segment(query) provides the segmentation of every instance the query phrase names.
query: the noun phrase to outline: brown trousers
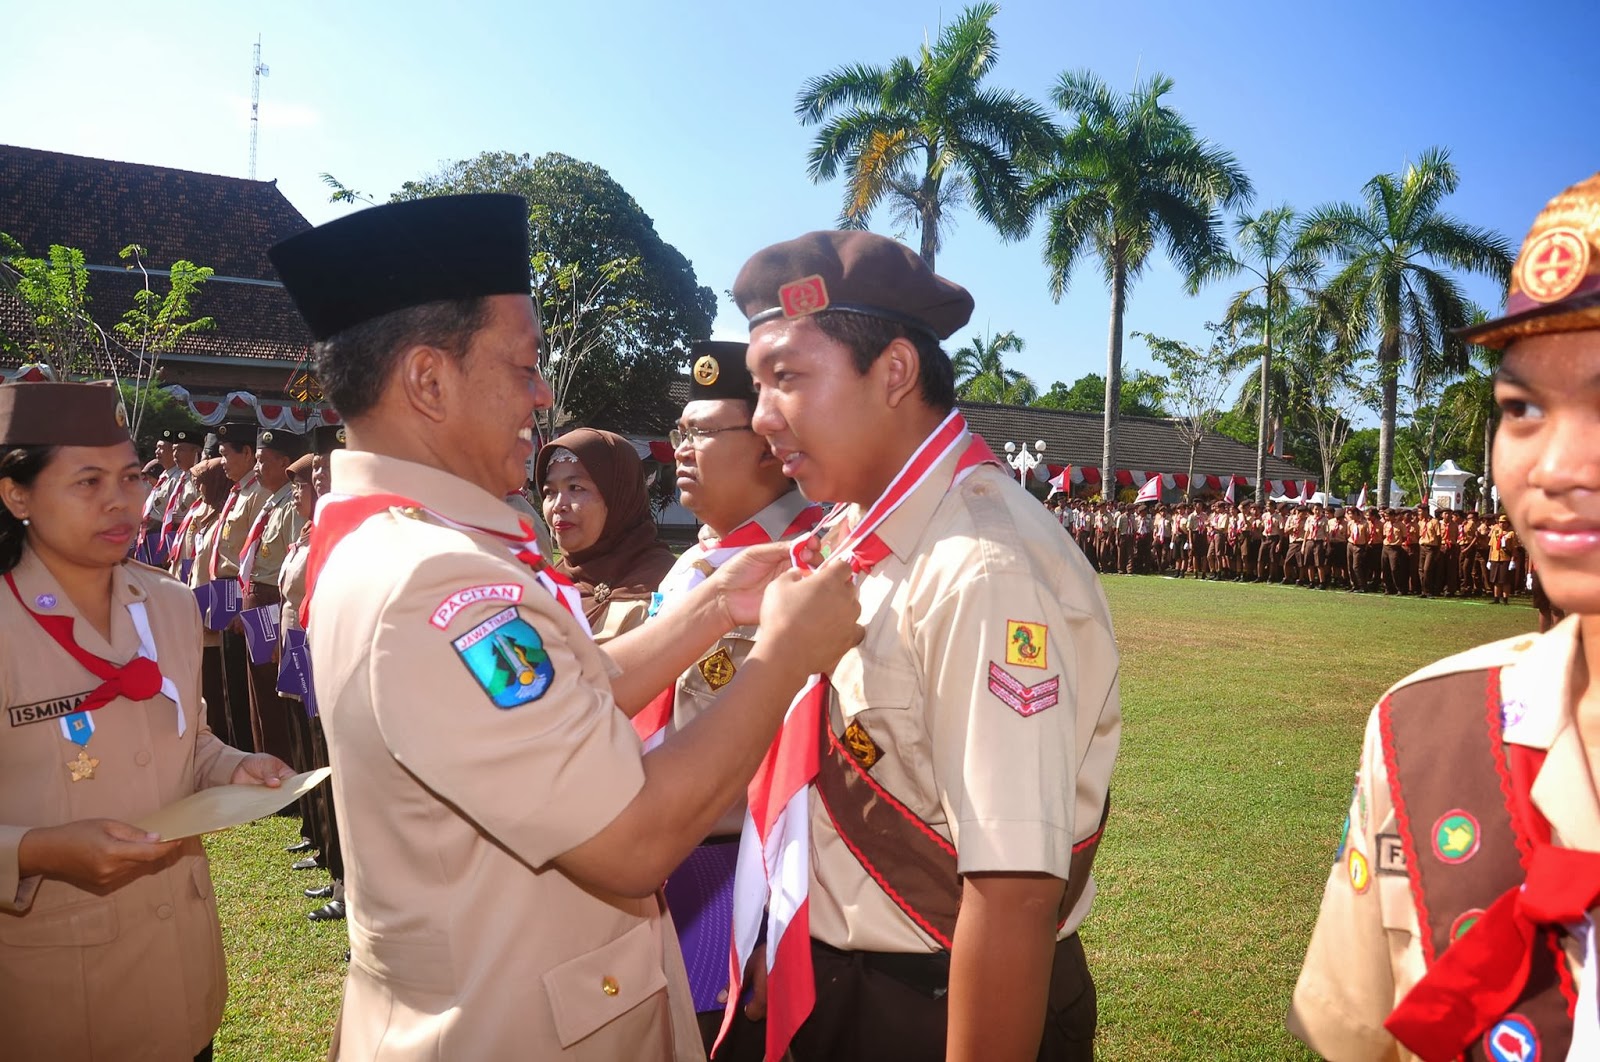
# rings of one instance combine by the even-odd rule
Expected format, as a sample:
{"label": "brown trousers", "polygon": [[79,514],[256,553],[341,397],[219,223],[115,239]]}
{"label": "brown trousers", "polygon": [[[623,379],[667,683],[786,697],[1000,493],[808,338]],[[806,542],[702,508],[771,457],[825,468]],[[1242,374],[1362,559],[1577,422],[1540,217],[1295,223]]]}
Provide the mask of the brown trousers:
{"label": "brown trousers", "polygon": [[[814,941],[812,951],[816,983],[816,1006],[790,1048],[794,1062],[941,1062],[945,1057],[947,1032],[948,954],[896,955],[840,951]],[[1038,1062],[1092,1062],[1097,1009],[1095,990],[1079,937],[1075,934],[1057,943]]]}
{"label": "brown trousers", "polygon": [[[278,666],[274,661],[259,665],[248,664],[249,676],[249,720],[255,751],[270,753],[299,770],[303,769],[297,761],[294,735],[291,731],[290,711],[302,711],[298,703],[283,698],[276,690]],[[252,582],[245,593],[244,608],[249,609],[278,603],[281,599],[277,587],[270,584]]]}

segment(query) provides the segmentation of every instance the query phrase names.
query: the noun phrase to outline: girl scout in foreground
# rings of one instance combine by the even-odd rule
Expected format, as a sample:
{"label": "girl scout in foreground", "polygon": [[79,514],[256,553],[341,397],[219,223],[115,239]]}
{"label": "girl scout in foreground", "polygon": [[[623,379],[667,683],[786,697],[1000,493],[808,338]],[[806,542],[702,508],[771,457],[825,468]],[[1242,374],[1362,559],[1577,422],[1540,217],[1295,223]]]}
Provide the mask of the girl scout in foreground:
{"label": "girl scout in foreground", "polygon": [[1327,1058],[1551,1062],[1600,1059],[1593,910],[1600,901],[1600,477],[1600,173],[1551,200],[1535,222],[1513,271],[1506,316],[1468,332],[1467,340],[1505,351],[1494,389],[1501,416],[1492,463],[1502,500],[1554,602],[1570,615],[1550,632],[1491,644],[1433,664],[1396,685],[1371,713],[1347,827],[1289,1014],[1290,1030]]}
{"label": "girl scout in foreground", "polygon": [[146,492],[115,388],[88,384],[29,383],[0,386],[0,688],[0,857],[0,1055],[10,1059],[208,1059],[227,995],[223,955],[207,860],[198,838],[162,843],[129,823],[203,787],[231,782],[275,785],[292,772],[280,760],[230,749],[208,730],[200,690],[201,625],[194,597],[184,585],[153,569],[126,561]]}

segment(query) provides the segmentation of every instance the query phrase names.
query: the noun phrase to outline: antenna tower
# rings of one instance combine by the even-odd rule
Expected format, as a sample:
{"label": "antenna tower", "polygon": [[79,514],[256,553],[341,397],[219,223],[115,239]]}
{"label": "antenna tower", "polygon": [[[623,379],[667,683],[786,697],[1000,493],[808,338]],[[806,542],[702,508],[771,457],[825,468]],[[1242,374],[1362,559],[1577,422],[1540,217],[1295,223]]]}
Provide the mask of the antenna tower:
{"label": "antenna tower", "polygon": [[259,34],[258,39],[254,46],[250,123],[249,178],[254,180],[256,176],[257,146],[259,121],[260,88],[261,78],[269,76],[270,70],[261,60],[261,42]]}

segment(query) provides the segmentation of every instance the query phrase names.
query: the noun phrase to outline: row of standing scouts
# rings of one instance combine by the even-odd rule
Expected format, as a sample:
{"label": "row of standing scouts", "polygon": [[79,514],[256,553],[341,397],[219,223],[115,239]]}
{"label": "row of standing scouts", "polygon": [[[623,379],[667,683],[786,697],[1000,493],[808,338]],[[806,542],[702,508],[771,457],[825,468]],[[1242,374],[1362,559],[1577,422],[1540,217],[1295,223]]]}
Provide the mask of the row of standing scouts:
{"label": "row of standing scouts", "polygon": [[[147,492],[114,389],[84,384],[0,385],[0,699],[0,1005],[8,1058],[209,1060],[227,989],[211,878],[198,840],[163,841],[130,823],[207,785],[278,785],[296,770],[330,764],[333,784],[301,801],[299,853],[334,876],[313,919],[345,918],[350,961],[330,1058],[653,1059],[896,1059],[1092,1059],[1097,1002],[1078,928],[1088,913],[1121,727],[1115,643],[1094,568],[1335,585],[1341,567],[1352,589],[1504,595],[1530,561],[1569,618],[1549,632],[1462,653],[1400,682],[1373,712],[1344,832],[1288,1020],[1292,1032],[1329,1059],[1589,1059],[1600,1049],[1592,920],[1600,895],[1600,814],[1583,720],[1600,718],[1600,508],[1600,174],[1552,201],[1523,245],[1506,313],[1470,338],[1505,345],[1495,463],[1509,518],[1187,506],[1174,510],[1035,505],[959,415],[944,341],[971,318],[972,297],[896,243],[865,232],[817,232],[757,252],[732,284],[751,341],[695,346],[690,397],[671,436],[679,496],[705,527],[678,559],[657,538],[638,458],[619,436],[580,428],[538,450],[534,477],[561,559],[518,490],[534,452],[533,416],[552,399],[536,368],[541,330],[528,295],[526,203],[514,196],[462,196],[374,207],[275,245],[271,258],[317,343],[318,372],[345,425],[306,436],[225,422],[207,459],[197,430],[168,432]],[[1584,240],[1580,266],[1549,252]]]}

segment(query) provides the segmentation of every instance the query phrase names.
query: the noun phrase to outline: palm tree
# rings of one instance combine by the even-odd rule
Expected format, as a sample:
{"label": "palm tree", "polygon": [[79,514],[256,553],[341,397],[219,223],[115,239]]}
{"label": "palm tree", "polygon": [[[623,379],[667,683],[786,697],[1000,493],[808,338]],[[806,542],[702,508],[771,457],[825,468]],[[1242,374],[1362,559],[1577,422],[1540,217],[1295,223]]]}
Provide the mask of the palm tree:
{"label": "palm tree", "polygon": [[1049,151],[1057,132],[1043,109],[1022,94],[981,85],[996,63],[999,48],[991,22],[1000,9],[991,2],[968,7],[930,46],[925,42],[915,60],[901,56],[886,68],[860,64],[838,68],[804,84],[794,111],[803,125],[813,125],[833,115],[818,131],[808,158],[808,173],[815,184],[834,179],[843,169],[846,180],[841,226],[865,227],[874,208],[887,197],[893,205],[897,221],[915,222],[920,231],[920,256],[932,269],[945,232],[947,212],[969,202],[980,218],[1010,239],[1026,235],[1028,223],[1020,156]]}
{"label": "palm tree", "polygon": [[1258,393],[1269,400],[1260,402],[1256,465],[1256,500],[1261,503],[1266,497],[1266,459],[1270,446],[1274,408],[1271,381],[1275,319],[1279,321],[1292,291],[1306,292],[1314,283],[1322,265],[1318,256],[1295,238],[1295,212],[1285,204],[1252,215],[1242,214],[1235,219],[1236,253],[1225,256],[1208,269],[1208,276],[1250,274],[1256,282],[1235,295],[1224,318],[1225,324],[1258,324],[1261,337]]}
{"label": "palm tree", "polygon": [[1086,72],[1063,72],[1052,95],[1055,104],[1075,120],[1030,184],[1030,198],[1048,217],[1044,256],[1050,271],[1050,292],[1057,301],[1066,293],[1075,265],[1091,254],[1100,261],[1111,296],[1104,421],[1102,476],[1115,476],[1115,432],[1122,382],[1121,363],[1124,315],[1129,284],[1143,274],[1158,243],[1186,275],[1190,292],[1196,292],[1209,266],[1227,253],[1220,210],[1247,202],[1252,193],[1250,182],[1232,154],[1199,137],[1183,117],[1161,101],[1174,83],[1158,73],[1127,96],[1116,95],[1096,75]]}
{"label": "palm tree", "polygon": [[[1479,438],[1482,446],[1481,462],[1482,494],[1486,499],[1492,482],[1492,445],[1497,409],[1494,397],[1494,372],[1500,358],[1501,351],[1473,344],[1470,348],[1466,367],[1458,379],[1444,389],[1441,404],[1444,414],[1462,423],[1462,436]],[[1474,308],[1469,321],[1472,326],[1480,325],[1490,318],[1482,308]]]}
{"label": "palm tree", "polygon": [[1469,225],[1440,211],[1440,202],[1459,187],[1459,174],[1444,148],[1429,148],[1401,174],[1379,174],[1365,184],[1361,204],[1339,203],[1318,208],[1307,221],[1303,236],[1309,249],[1332,254],[1344,266],[1329,284],[1329,292],[1349,310],[1345,328],[1352,347],[1370,339],[1376,352],[1381,393],[1378,476],[1380,497],[1386,497],[1393,473],[1399,375],[1407,367],[1416,379],[1441,372],[1458,373],[1466,368],[1468,345],[1453,332],[1469,323],[1470,307],[1450,269],[1480,273],[1507,283],[1513,259],[1506,238],[1491,230]]}
{"label": "palm tree", "polygon": [[1012,331],[987,335],[979,334],[952,355],[957,394],[961,400],[992,402],[1006,404],[1026,404],[1037,397],[1037,388],[1024,372],[1004,366],[1004,354],[1019,353],[1025,349],[1025,342]]}

